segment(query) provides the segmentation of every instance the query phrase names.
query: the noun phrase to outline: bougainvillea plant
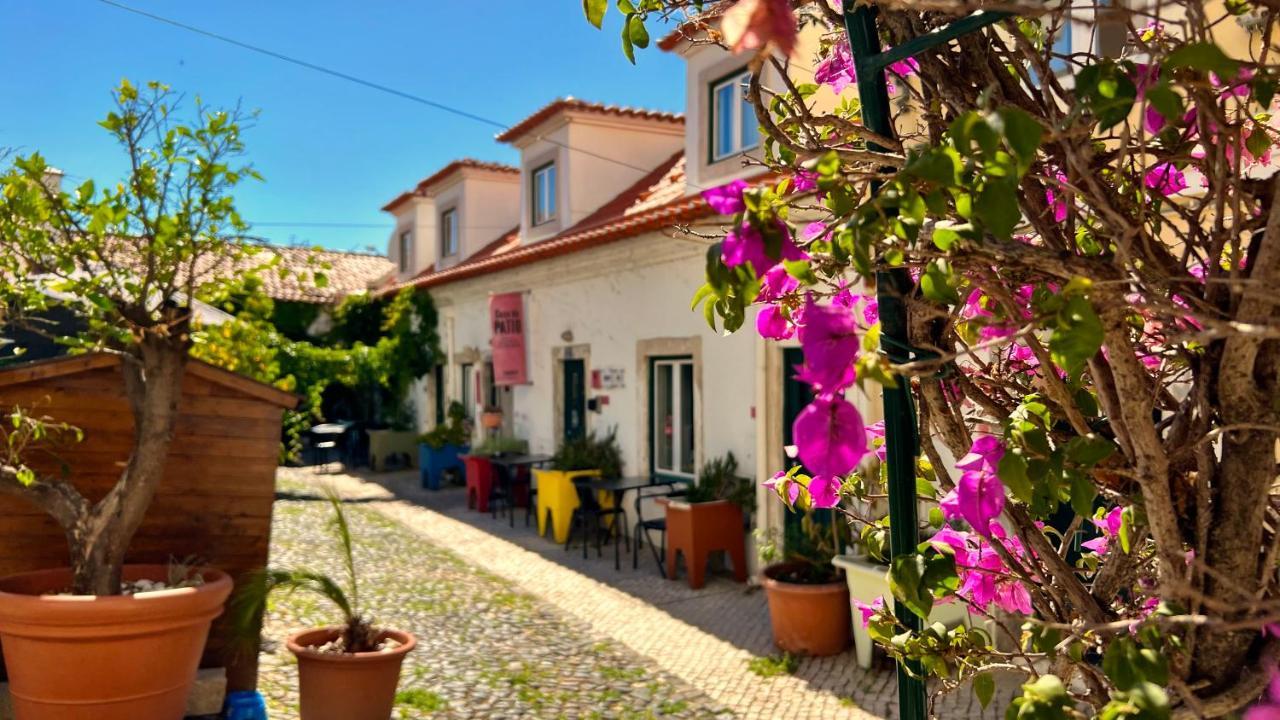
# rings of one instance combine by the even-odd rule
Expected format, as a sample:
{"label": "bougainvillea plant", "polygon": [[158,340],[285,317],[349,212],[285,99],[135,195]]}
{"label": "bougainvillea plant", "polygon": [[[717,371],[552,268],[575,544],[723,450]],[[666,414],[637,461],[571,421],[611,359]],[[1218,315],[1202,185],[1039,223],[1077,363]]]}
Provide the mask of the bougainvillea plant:
{"label": "bougainvillea plant", "polygon": [[[1280,366],[1280,223],[1273,147],[1277,67],[1273,0],[1177,1],[1152,4],[875,0],[882,45],[891,48],[980,8],[1011,13],[996,24],[890,68],[896,137],[882,137],[864,128],[840,0],[740,0],[708,5],[678,0],[622,1],[627,45],[647,45],[645,26],[674,22],[686,39],[748,54],[749,89],[764,136],[758,179],[711,190],[704,197],[731,222],[707,254],[707,283],[694,297],[711,323],[736,331],[755,314],[757,332],[772,339],[797,338],[804,352],[803,376],[818,396],[794,423],[797,451],[809,474],[793,470],[769,481],[784,503],[839,507],[875,533],[885,527],[859,502],[878,493],[875,455],[882,442],[845,395],[909,382],[920,418],[923,456],[917,464],[921,500],[935,504],[915,552],[893,558],[890,574],[895,603],[861,609],[871,633],[894,658],[918,660],[943,691],[966,687],[988,702],[997,672],[1026,675],[1008,717],[1272,717],[1274,694],[1263,700],[1280,644],[1280,502],[1276,488]],[[895,365],[881,353],[873,281],[878,270],[908,269],[913,287],[905,294],[910,342],[920,359]],[[994,637],[979,629],[906,628],[895,613],[925,615],[940,602],[962,602],[976,615],[1001,620]],[[601,25],[605,3],[586,0],[588,19]]]}

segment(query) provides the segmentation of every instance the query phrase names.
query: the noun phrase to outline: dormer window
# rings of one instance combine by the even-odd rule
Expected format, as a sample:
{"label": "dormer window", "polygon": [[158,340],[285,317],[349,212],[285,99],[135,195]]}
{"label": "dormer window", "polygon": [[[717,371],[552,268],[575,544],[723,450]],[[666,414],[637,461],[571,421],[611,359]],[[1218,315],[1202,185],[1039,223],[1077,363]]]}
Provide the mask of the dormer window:
{"label": "dormer window", "polygon": [[412,232],[407,230],[400,233],[399,238],[398,257],[399,269],[401,273],[410,271],[410,266],[412,247]]}
{"label": "dormer window", "polygon": [[556,165],[552,162],[535,169],[532,176],[532,219],[533,225],[539,225],[555,219],[556,213]]}
{"label": "dormer window", "polygon": [[750,73],[744,69],[711,84],[711,135],[712,163],[760,146],[760,139],[758,125],[754,109],[746,97],[746,88],[750,80]]}
{"label": "dormer window", "polygon": [[440,225],[441,229],[441,257],[448,257],[456,255],[459,249],[459,229],[457,221],[457,208],[444,211],[441,215]]}

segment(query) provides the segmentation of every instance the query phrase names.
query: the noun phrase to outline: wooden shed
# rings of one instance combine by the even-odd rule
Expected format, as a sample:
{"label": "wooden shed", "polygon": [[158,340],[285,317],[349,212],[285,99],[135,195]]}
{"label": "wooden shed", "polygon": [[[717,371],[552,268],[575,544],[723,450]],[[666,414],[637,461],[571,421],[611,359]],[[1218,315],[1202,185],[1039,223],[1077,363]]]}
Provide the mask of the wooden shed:
{"label": "wooden shed", "polygon": [[[177,424],[165,475],[146,517],[132,543],[126,562],[160,563],[191,558],[226,571],[236,579],[267,564],[276,471],[280,452],[282,412],[297,405],[297,396],[192,359],[187,366]],[[58,445],[51,453],[30,458],[29,463],[43,471],[62,472],[89,500],[98,501],[116,481],[132,449],[133,416],[125,392],[120,358],[106,354],[90,354],[32,362],[0,369],[0,411],[19,406],[34,415],[46,416],[82,429],[83,442]],[[0,574],[68,565],[66,541],[56,522],[22,499],[0,495]],[[214,624],[202,667],[227,667],[229,689],[252,689],[256,686],[257,654],[230,652],[222,622]]]}

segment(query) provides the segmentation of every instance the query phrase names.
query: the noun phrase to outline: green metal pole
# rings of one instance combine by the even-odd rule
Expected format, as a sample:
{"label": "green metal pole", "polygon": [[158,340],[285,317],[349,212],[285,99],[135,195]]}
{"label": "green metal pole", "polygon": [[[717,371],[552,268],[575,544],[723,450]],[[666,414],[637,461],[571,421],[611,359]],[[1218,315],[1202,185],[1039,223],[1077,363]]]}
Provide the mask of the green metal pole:
{"label": "green metal pole", "polygon": [[[869,129],[887,138],[894,137],[885,70],[891,64],[959,38],[1011,16],[1004,12],[978,11],[924,35],[907,40],[887,51],[882,51],[876,23],[876,9],[863,5],[845,8],[844,18],[857,76],[863,123]],[[887,388],[883,391],[891,553],[893,557],[914,552],[919,540],[915,478],[915,466],[920,447],[915,409],[909,383],[904,379],[897,388]],[[904,267],[877,272],[877,291],[881,329],[882,347],[892,362],[901,364],[911,360],[912,352],[908,337],[905,299],[914,291],[914,284]],[[899,717],[903,720],[925,720],[927,711],[923,674],[917,662],[898,665]],[[895,605],[895,614],[910,629],[919,630],[922,621],[913,612]],[[867,143],[871,150],[887,150],[874,143]],[[872,191],[878,190],[878,184],[873,184]]]}

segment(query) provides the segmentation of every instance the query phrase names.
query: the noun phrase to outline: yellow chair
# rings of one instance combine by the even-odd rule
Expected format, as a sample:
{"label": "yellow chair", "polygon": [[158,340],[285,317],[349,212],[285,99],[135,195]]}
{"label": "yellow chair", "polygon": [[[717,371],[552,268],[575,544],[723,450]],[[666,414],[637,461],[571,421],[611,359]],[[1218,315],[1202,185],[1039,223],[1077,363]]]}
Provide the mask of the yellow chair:
{"label": "yellow chair", "polygon": [[579,506],[578,495],[573,480],[579,477],[598,477],[601,473],[597,470],[567,471],[533,469],[533,475],[537,485],[537,511],[538,531],[540,536],[546,536],[546,514],[550,511],[554,541],[559,544],[564,544],[568,539],[573,511]]}

